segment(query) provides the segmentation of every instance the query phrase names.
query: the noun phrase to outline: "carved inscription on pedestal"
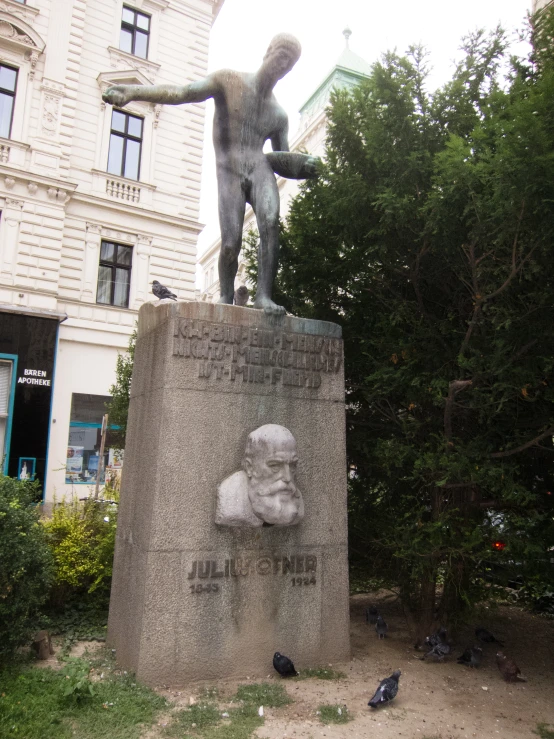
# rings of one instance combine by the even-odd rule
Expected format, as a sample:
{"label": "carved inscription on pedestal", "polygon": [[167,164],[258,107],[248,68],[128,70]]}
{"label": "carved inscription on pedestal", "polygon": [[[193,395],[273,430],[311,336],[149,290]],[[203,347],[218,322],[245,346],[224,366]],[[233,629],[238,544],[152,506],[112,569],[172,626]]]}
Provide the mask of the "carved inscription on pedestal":
{"label": "carved inscription on pedestal", "polygon": [[194,560],[190,562],[187,574],[188,587],[191,594],[210,593],[217,593],[221,591],[221,587],[227,578],[231,580],[239,578],[254,577],[269,577],[286,578],[286,582],[292,587],[316,585],[317,581],[318,558],[314,555],[303,555],[275,556],[269,555],[257,556],[248,555],[239,557],[232,557],[220,560]]}
{"label": "carved inscription on pedestal", "polygon": [[234,381],[273,385],[319,388],[324,374],[335,374],[341,368],[343,347],[341,339],[287,332],[280,329],[271,330],[228,324],[212,323],[195,319],[177,318],[174,323],[173,356],[197,361],[198,376],[224,381]]}

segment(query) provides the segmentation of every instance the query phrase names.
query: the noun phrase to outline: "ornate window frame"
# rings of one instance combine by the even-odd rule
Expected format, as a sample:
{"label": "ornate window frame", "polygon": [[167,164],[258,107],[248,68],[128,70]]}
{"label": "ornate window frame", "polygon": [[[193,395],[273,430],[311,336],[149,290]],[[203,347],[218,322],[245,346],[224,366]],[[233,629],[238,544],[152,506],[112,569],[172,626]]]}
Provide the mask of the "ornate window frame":
{"label": "ornate window frame", "polygon": [[46,44],[37,32],[24,20],[13,12],[11,6],[4,1],[0,6],[0,62],[16,67],[19,71],[16,91],[10,140],[26,142],[28,137],[28,123],[30,119],[30,108],[32,101],[32,89],[35,71],[39,56],[43,53]]}
{"label": "ornate window frame", "polygon": [[[93,194],[111,199],[122,200],[127,204],[151,207],[156,186],[152,182],[154,171],[154,157],[156,144],[158,121],[162,106],[144,102],[132,102],[125,106],[125,111],[143,118],[143,133],[140,180],[133,180],[109,174],[107,170],[112,114],[112,106],[100,101],[101,112],[98,118],[98,127],[96,141],[95,161],[93,171]],[[97,81],[102,94],[110,85],[123,84],[150,85],[150,80],[136,70],[111,71],[98,74]]]}
{"label": "ornate window frame", "polygon": [[[128,180],[129,183],[150,185],[152,181],[152,167],[153,133],[157,125],[160,107],[151,103],[134,101],[125,106],[124,111],[144,118],[140,180]],[[107,166],[111,126],[112,106],[101,101],[101,109],[102,113],[99,118],[100,131],[97,140],[97,148],[95,158],[95,170],[107,172]],[[119,71],[102,73],[96,78],[102,94],[110,85],[125,84],[147,85],[151,84],[144,74],[135,70]]]}
{"label": "ornate window frame", "polygon": [[[117,228],[93,222],[86,222],[85,259],[81,297],[81,302],[93,303],[101,308],[110,308],[118,310],[138,310],[143,303],[148,301],[149,285],[150,260],[152,252],[152,236],[144,233],[123,231]],[[100,246],[102,240],[113,241],[133,248],[128,308],[96,303],[97,286],[100,258]]]}

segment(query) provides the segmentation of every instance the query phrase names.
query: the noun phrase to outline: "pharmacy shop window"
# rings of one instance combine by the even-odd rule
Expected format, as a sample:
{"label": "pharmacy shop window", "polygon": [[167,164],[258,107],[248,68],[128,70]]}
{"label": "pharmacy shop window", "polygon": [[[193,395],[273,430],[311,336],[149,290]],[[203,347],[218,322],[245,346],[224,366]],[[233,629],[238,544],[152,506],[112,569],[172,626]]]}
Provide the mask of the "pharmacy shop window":
{"label": "pharmacy shop window", "polygon": [[106,474],[116,467],[121,466],[121,461],[119,451],[111,446],[111,436],[115,426],[108,426],[104,448],[104,465],[100,464],[100,452],[102,436],[102,420],[106,410],[106,404],[111,400],[111,396],[74,393],[72,397],[70,422],[66,466],[65,482],[72,484],[96,484],[99,469],[102,469],[99,482],[104,484]]}

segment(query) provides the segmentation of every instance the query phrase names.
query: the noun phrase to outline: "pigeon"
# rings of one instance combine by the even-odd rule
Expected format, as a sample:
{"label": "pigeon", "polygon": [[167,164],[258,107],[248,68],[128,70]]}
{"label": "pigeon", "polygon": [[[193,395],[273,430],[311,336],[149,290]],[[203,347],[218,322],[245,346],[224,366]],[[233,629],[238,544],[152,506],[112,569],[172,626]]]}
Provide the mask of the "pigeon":
{"label": "pigeon", "polygon": [[504,646],[504,643],[498,640],[493,634],[483,627],[477,627],[475,630],[475,636],[481,641],[485,643],[496,643],[500,645],[500,646]]}
{"label": "pigeon", "polygon": [[166,287],[158,282],[157,280],[153,280],[152,285],[152,293],[160,300],[164,299],[168,299],[177,300],[177,296]]}
{"label": "pigeon", "polygon": [[378,615],[376,622],[375,628],[376,632],[380,639],[382,639],[386,636],[388,629],[387,623],[384,620],[381,615]]}
{"label": "pigeon", "polygon": [[443,661],[444,657],[451,653],[451,646],[445,642],[440,641],[434,645],[431,650],[424,655],[421,659],[424,660],[428,657],[432,656],[439,661]]}
{"label": "pigeon", "polygon": [[444,627],[440,627],[438,631],[425,638],[425,645],[432,648],[440,643],[446,644],[447,631]]}
{"label": "pigeon", "polygon": [[398,692],[398,683],[401,672],[400,670],[395,670],[391,676],[382,680],[374,695],[368,703],[369,707],[376,708],[389,702],[394,699]]}
{"label": "pigeon", "polygon": [[276,652],[273,658],[273,665],[276,671],[283,677],[296,676],[299,674],[296,670],[292,661],[287,657]]}
{"label": "pigeon", "polygon": [[365,614],[366,622],[373,625],[376,624],[379,617],[379,613],[377,609],[373,606],[366,609]]}
{"label": "pigeon", "polygon": [[457,663],[465,665],[474,668],[478,667],[480,664],[482,656],[482,649],[477,646],[472,647],[467,647],[462,655],[457,659]]}
{"label": "pigeon", "polygon": [[246,306],[249,298],[249,291],[247,287],[241,284],[234,293],[234,304],[242,307]]}
{"label": "pigeon", "polygon": [[511,659],[507,658],[500,650],[496,655],[496,660],[498,668],[504,678],[508,682],[515,682],[519,681],[526,682],[526,679],[521,676],[520,670],[516,663]]}

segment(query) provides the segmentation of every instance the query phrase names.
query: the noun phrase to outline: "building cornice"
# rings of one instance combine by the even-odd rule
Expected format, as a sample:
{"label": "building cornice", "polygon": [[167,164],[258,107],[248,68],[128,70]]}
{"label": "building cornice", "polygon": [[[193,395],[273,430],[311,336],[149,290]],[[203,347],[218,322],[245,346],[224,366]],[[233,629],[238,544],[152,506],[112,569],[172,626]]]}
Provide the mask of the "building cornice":
{"label": "building cornice", "polygon": [[41,12],[37,8],[18,2],[15,0],[0,0],[0,12],[7,13],[21,20],[32,23],[36,17]]}
{"label": "building cornice", "polygon": [[[111,67],[116,69],[118,73],[129,75],[130,69],[140,73],[151,83],[154,83],[161,65],[150,60],[139,57],[111,46],[108,49]],[[106,73],[99,75],[99,79],[101,86],[106,77]]]}
{"label": "building cornice", "polygon": [[126,205],[124,201],[114,201],[101,197],[77,191],[73,195],[72,201],[86,203],[96,207],[100,206],[108,210],[129,214],[135,217],[168,224],[180,228],[197,235],[203,230],[204,226],[199,223],[189,219],[162,213],[139,206]]}
{"label": "building cornice", "polygon": [[4,304],[0,304],[0,313],[8,313],[54,319],[61,323],[68,318],[67,314],[57,311],[46,309],[21,306],[10,304],[11,305]]}
{"label": "building cornice", "polygon": [[6,188],[12,190],[17,182],[26,184],[29,190],[30,194],[34,194],[39,185],[46,187],[49,198],[55,200],[59,200],[63,197],[68,198],[74,193],[77,187],[76,183],[71,182],[38,174],[20,169],[16,169],[4,164],[0,164],[0,183],[3,181]]}
{"label": "building cornice", "polygon": [[212,4],[212,13],[214,20],[216,19],[225,1],[226,0],[211,0]]}

